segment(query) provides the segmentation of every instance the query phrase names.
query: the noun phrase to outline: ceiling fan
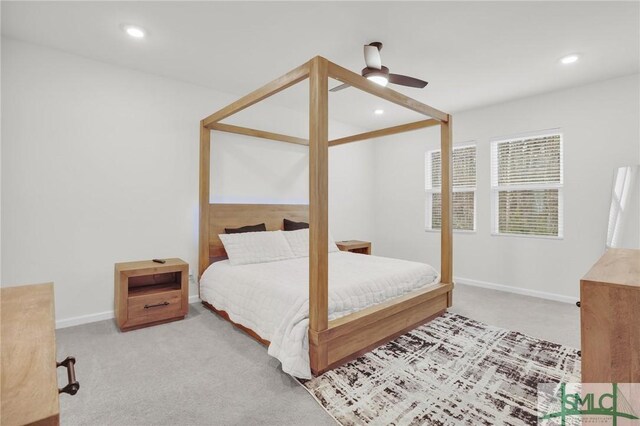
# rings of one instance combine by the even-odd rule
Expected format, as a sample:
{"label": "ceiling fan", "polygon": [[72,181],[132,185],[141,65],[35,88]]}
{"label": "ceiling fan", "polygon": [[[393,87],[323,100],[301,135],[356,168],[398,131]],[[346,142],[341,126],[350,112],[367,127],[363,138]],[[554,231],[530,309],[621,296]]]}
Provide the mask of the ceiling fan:
{"label": "ceiling fan", "polygon": [[[361,72],[362,76],[380,85],[385,86],[389,83],[418,88],[423,88],[429,83],[416,78],[403,75],[390,73],[387,67],[382,65],[381,60],[380,51],[384,45],[380,42],[373,42],[364,46],[364,54],[366,66]],[[335,92],[349,87],[349,84],[342,84],[329,90]]]}

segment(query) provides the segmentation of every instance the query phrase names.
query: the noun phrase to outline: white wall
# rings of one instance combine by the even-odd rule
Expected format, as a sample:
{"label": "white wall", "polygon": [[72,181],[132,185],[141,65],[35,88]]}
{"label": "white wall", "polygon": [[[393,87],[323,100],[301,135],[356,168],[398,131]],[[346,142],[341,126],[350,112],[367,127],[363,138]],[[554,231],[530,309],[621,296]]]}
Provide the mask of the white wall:
{"label": "white wall", "polygon": [[[192,272],[197,268],[198,167],[199,120],[238,98],[197,86],[121,68],[26,43],[2,39],[2,286],[53,281],[56,289],[56,314],[60,324],[109,317],[113,308],[113,270],[115,262],[161,257],[181,257],[190,263]],[[213,148],[212,199],[230,201],[307,202],[307,171],[305,147],[216,133]],[[331,229],[336,239],[373,237],[372,203],[373,147],[353,145],[331,151],[330,201]],[[284,132],[287,123],[300,128],[300,120],[277,119]],[[273,107],[273,116],[285,117],[296,112]],[[331,122],[332,128],[345,130],[345,126]],[[259,115],[257,121],[271,120],[268,116]],[[192,285],[191,295],[198,292]]]}
{"label": "white wall", "polygon": [[[226,203],[246,202],[259,203],[285,203],[308,204],[308,148],[303,146],[252,138],[217,132],[212,132],[211,152],[211,201]],[[372,211],[374,195],[374,148],[372,144],[350,144],[331,148],[329,152],[329,219],[330,231],[335,239],[372,239],[374,216]],[[271,106],[267,108],[258,108],[259,115],[251,117],[250,124],[256,128],[287,134],[303,136],[308,133],[308,117],[306,112],[284,111],[274,112]],[[364,131],[335,121],[330,121],[330,135],[356,134]],[[279,120],[282,115],[292,118],[286,121]]]}
{"label": "white wall", "polygon": [[[635,163],[640,156],[640,87],[638,74],[571,89],[455,114],[453,125],[454,143],[477,141],[477,233],[454,233],[454,274],[460,282],[490,283],[514,287],[518,291],[533,294],[544,292],[547,296],[560,295],[560,299],[569,300],[578,297],[579,279],[603,252],[606,239],[607,223],[614,168]],[[559,240],[520,237],[491,236],[490,171],[490,138],[559,127],[564,133],[564,239]],[[426,151],[439,146],[439,128],[425,130],[376,141],[376,230],[374,254],[424,261],[439,265],[439,233],[425,232],[424,156]]]}

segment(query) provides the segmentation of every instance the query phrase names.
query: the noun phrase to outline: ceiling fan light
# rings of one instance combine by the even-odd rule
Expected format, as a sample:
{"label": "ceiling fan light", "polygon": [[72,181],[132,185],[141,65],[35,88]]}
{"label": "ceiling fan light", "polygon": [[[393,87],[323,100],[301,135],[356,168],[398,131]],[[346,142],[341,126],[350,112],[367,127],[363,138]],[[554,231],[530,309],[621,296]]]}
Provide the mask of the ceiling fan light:
{"label": "ceiling fan light", "polygon": [[366,77],[367,79],[376,83],[379,85],[383,86],[387,86],[388,82],[388,78],[386,76],[380,75],[370,75]]}

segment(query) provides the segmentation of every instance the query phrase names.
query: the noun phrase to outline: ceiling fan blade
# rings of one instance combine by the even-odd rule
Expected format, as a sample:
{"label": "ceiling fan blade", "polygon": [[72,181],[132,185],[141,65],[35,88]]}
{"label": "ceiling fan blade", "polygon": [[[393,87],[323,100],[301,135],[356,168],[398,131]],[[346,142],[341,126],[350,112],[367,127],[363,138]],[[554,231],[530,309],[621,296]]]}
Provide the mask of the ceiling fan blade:
{"label": "ceiling fan blade", "polygon": [[428,83],[428,82],[415,78],[403,75],[395,74],[389,74],[389,83],[401,85],[418,88],[424,88]]}
{"label": "ceiling fan blade", "polygon": [[340,85],[333,88],[328,91],[332,92],[336,92],[347,88],[351,86],[350,85],[345,83],[345,84]]}
{"label": "ceiling fan blade", "polygon": [[380,54],[378,47],[374,45],[364,45],[364,52],[365,62],[368,68],[381,69],[382,66]]}

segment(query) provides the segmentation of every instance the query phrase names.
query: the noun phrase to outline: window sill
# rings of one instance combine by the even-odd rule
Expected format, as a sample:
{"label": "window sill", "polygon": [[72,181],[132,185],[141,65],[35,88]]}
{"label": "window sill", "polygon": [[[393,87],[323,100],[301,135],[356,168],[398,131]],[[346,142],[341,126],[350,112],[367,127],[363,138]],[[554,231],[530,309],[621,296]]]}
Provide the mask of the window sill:
{"label": "window sill", "polygon": [[536,235],[520,234],[498,233],[493,232],[492,231],[491,236],[498,237],[510,237],[523,238],[536,239],[557,240],[563,240],[565,236],[554,236]]}
{"label": "window sill", "polygon": [[[453,233],[466,234],[476,234],[477,232],[477,230],[455,230],[454,228]],[[425,228],[425,232],[434,233],[440,233],[441,231],[442,230],[438,229]]]}

